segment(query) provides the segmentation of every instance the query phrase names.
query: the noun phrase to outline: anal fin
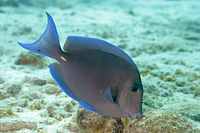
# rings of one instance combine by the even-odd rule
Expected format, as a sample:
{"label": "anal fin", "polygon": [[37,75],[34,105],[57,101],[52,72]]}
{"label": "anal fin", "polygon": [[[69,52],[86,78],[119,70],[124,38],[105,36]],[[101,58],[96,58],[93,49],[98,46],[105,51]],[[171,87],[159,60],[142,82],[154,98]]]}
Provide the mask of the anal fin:
{"label": "anal fin", "polygon": [[84,108],[92,112],[97,113],[99,113],[95,111],[93,107],[92,107],[88,104],[86,102],[80,101],[79,104]]}

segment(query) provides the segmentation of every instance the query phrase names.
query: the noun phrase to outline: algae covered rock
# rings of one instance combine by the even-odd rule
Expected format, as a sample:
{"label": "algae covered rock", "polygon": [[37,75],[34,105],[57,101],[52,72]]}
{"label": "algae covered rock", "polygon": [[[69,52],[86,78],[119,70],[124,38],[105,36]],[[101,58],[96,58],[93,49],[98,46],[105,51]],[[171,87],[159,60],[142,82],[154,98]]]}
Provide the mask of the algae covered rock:
{"label": "algae covered rock", "polygon": [[20,91],[21,90],[21,86],[22,85],[18,84],[14,83],[16,84],[11,84],[7,89],[7,93],[14,95],[13,96],[17,95]]}
{"label": "algae covered rock", "polygon": [[19,120],[10,120],[8,121],[0,121],[0,132],[12,132],[23,129],[36,130],[37,128],[37,124],[34,122],[25,121]]}
{"label": "algae covered rock", "polygon": [[115,128],[117,123],[116,119],[110,117],[106,117],[95,113],[93,113],[84,109],[80,109],[78,112],[76,120],[79,127],[79,132],[82,133],[111,133],[115,132]]}
{"label": "algae covered rock", "polygon": [[22,52],[16,59],[14,63],[14,64],[19,65],[26,65],[31,64],[36,65],[39,67],[37,68],[41,68],[45,66],[46,66],[45,61],[45,60],[44,56],[40,55],[34,53],[29,51],[30,52]]}
{"label": "algae covered rock", "polygon": [[142,118],[135,120],[131,122],[130,123],[128,127],[124,129],[124,133],[133,133],[131,132],[138,133],[191,133],[200,132],[200,130],[198,129],[194,129],[191,125],[191,124],[185,117],[178,113],[174,112],[164,111],[159,110],[155,111],[150,111],[145,114]]}
{"label": "algae covered rock", "polygon": [[82,108],[79,108],[76,119],[77,125],[78,123],[79,131],[81,133],[122,133],[124,129],[125,128],[129,125],[130,121],[134,120],[133,119],[127,118],[115,118],[103,116],[89,111]]}
{"label": "algae covered rock", "polygon": [[140,118],[136,119],[124,118],[115,118],[107,117],[94,113],[91,112],[84,109],[79,109],[77,116],[76,121],[79,127],[79,132],[82,133],[134,133],[185,133],[195,133],[200,132],[200,129],[195,129],[195,125],[181,113],[180,112],[172,111],[165,111],[161,110],[149,111],[145,113],[145,115]]}

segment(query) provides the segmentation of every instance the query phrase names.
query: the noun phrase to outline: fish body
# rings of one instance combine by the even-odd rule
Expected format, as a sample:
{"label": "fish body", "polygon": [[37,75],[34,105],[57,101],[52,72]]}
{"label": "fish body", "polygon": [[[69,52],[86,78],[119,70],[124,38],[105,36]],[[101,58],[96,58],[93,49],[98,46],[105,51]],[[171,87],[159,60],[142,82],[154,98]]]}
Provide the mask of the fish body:
{"label": "fish body", "polygon": [[47,28],[40,38],[36,42],[28,44],[19,43],[23,47],[31,51],[56,59],[60,63],[54,63],[49,65],[50,72],[52,76],[58,84],[63,91],[74,100],[78,101],[81,106],[88,110],[105,116],[114,117],[118,118],[125,117],[137,118],[138,116],[142,116],[142,105],[143,89],[141,80],[139,72],[135,64],[127,54],[117,47],[105,41],[98,39],[86,37],[74,36],[69,36],[66,41],[63,50],[60,47],[57,31],[55,25],[51,16],[47,12],[48,22]]}

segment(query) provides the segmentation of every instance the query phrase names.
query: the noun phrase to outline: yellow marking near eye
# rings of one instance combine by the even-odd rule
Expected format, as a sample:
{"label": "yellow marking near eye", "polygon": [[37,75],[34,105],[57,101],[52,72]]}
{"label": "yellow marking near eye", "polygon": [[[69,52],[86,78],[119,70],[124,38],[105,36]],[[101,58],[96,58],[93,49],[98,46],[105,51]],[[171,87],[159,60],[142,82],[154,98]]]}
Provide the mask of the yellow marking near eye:
{"label": "yellow marking near eye", "polygon": [[64,61],[67,62],[67,60],[62,56],[59,57]]}

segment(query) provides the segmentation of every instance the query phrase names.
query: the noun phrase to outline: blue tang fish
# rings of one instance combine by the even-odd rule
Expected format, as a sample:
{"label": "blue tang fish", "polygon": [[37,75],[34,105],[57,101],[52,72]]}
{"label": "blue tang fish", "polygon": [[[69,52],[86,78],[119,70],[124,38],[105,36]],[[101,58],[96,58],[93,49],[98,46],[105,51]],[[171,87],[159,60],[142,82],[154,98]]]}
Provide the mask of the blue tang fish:
{"label": "blue tang fish", "polygon": [[48,21],[47,27],[45,31],[38,40],[33,43],[28,44],[18,43],[24,48],[36,53],[50,57],[56,59],[59,63],[54,63],[49,65],[50,72],[52,76],[63,91],[69,96],[73,99],[77,101],[81,106],[90,111],[106,116],[120,118],[124,117],[129,118],[136,118],[142,116],[142,106],[143,88],[139,72],[136,66],[130,57],[124,52],[119,48],[105,41],[98,39],[88,37],[74,36],[69,36],[64,44],[63,51],[60,47],[59,40],[56,28],[53,20],[51,16],[47,13]]}

